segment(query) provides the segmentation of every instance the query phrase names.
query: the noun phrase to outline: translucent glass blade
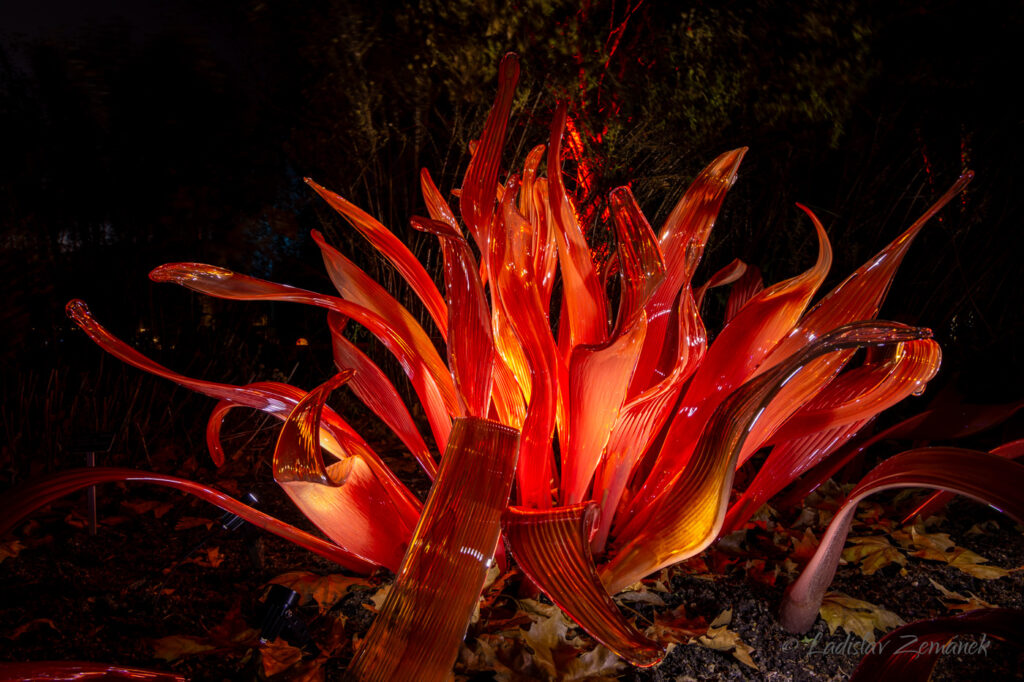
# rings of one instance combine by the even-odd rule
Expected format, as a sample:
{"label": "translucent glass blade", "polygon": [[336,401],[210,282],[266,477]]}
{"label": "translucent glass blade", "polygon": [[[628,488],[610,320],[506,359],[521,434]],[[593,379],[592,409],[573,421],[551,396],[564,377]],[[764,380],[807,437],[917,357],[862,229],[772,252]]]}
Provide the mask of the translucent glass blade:
{"label": "translucent glass blade", "polygon": [[723,402],[710,420],[687,467],[677,476],[642,514],[631,519],[616,539],[616,553],[602,569],[602,580],[612,594],[655,570],[685,559],[704,549],[717,535],[723,522],[737,459],[746,439],[757,424],[767,406],[783,387],[818,356],[864,345],[877,345],[910,341],[927,335],[928,331],[878,323],[860,323],[846,326],[818,340],[803,352],[772,371],[750,381]]}
{"label": "translucent glass blade", "polygon": [[307,177],[305,181],[368,240],[374,248],[391,262],[418,296],[441,333],[443,338],[447,338],[447,322],[444,301],[431,277],[409,249],[388,229],[368,214],[339,195],[324,188]]}
{"label": "translucent glass blade", "polygon": [[551,128],[551,140],[548,151],[548,189],[567,309],[571,346],[601,344],[607,339],[607,297],[601,285],[591,257],[590,250],[577,220],[576,213],[562,181],[561,172],[561,148],[566,122],[566,106],[562,102],[556,111]]}
{"label": "translucent glass blade", "polygon": [[495,348],[490,315],[476,260],[468,244],[459,231],[442,221],[413,217],[412,227],[437,235],[441,243],[443,254],[449,318],[448,362],[459,399],[462,403],[467,415],[487,418],[490,408]]}
{"label": "translucent glass blade", "polygon": [[[413,456],[420,464],[430,479],[436,478],[437,465],[408,410],[394,386],[377,365],[342,334],[345,318],[333,312],[328,314],[328,325],[331,331],[334,360],[339,370],[349,368],[355,370],[347,385],[360,400],[397,435]],[[441,447],[446,443],[448,434],[444,432]]]}
{"label": "translucent glass blade", "polygon": [[[827,273],[831,263],[831,250],[827,236],[817,219],[811,215],[818,236],[819,252],[817,262],[804,273],[766,289],[749,302],[722,331],[711,345],[684,393],[661,450],[650,473],[632,505],[630,515],[634,515],[654,500],[679,473],[687,462],[714,411],[730,393],[754,375],[758,366],[768,353],[797,321]],[[828,362],[820,362],[814,376],[828,377],[839,369]],[[814,381],[805,375],[802,381]]]}
{"label": "translucent glass blade", "polygon": [[799,577],[786,591],[780,613],[780,624],[791,632],[806,632],[816,620],[823,597],[834,576],[858,503],[868,495],[882,490],[905,487],[936,488],[967,496],[994,507],[1012,517],[1019,523],[1024,522],[1024,498],[1019,494],[1024,487],[1024,466],[993,454],[954,448],[920,448],[889,458],[874,468],[851,492],[832,520],[814,555]]}
{"label": "translucent glass blade", "polygon": [[353,571],[369,573],[378,562],[366,556],[361,556],[325,541],[244,504],[226,494],[204,485],[174,476],[128,469],[96,467],[65,471],[7,493],[0,505],[0,535],[8,532],[34,511],[62,497],[91,486],[109,482],[144,482],[177,489],[200,498],[242,518],[257,527],[277,535]]}
{"label": "translucent glass blade", "polygon": [[390,592],[348,669],[349,678],[362,681],[379,680],[441,681],[448,678],[475,608],[499,538],[501,514],[508,502],[518,450],[517,431],[496,423],[470,418],[457,419],[436,481]]}
{"label": "translucent glass blade", "polygon": [[533,510],[511,507],[504,514],[502,524],[509,548],[519,567],[548,597],[595,639],[634,665],[644,667],[656,665],[665,653],[660,646],[646,637],[625,619],[599,580],[589,548],[589,538],[596,524],[598,509],[592,502],[547,510]]}
{"label": "translucent glass blade", "polygon": [[481,252],[487,252],[490,226],[495,209],[497,194],[497,182],[502,152],[504,148],[506,130],[520,71],[518,56],[510,53],[505,55],[499,67],[499,86],[494,103],[488,115],[481,138],[475,150],[466,173],[460,198],[460,204],[462,217],[474,238]]}
{"label": "translucent glass blade", "polygon": [[774,350],[759,370],[764,371],[791,355],[816,337],[845,323],[875,318],[899,266],[911,244],[926,222],[968,185],[974,174],[968,171],[916,221],[909,228],[824,297]]}

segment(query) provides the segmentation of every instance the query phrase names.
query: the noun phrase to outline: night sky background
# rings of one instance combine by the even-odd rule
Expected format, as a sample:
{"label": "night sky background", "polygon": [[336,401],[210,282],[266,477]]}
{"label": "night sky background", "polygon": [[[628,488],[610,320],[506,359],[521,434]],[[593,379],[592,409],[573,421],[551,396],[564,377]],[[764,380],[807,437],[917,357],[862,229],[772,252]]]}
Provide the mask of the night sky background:
{"label": "night sky background", "polygon": [[[629,182],[655,228],[700,168],[723,151],[746,144],[751,149],[713,235],[698,282],[736,256],[763,268],[768,284],[797,273],[814,261],[813,231],[792,204],[800,200],[820,214],[836,256],[826,288],[837,283],[913,221],[968,166],[977,180],[920,236],[896,280],[881,317],[933,327],[946,355],[935,387],[954,386],[972,402],[998,402],[1021,398],[1024,289],[1020,284],[1022,113],[1018,95],[1024,15],[1021,2],[582,3],[545,1],[388,3],[181,0],[133,2],[6,2],[0,8],[0,264],[7,294],[1,310],[5,479],[13,483],[28,472],[21,459],[47,446],[34,432],[110,428],[125,415],[113,406],[101,415],[75,406],[80,374],[100,364],[102,355],[66,322],[62,307],[71,298],[84,298],[100,321],[168,366],[212,379],[251,382],[300,366],[295,382],[307,389],[331,374],[327,332],[321,312],[255,303],[204,303],[189,292],[148,282],[149,269],[177,260],[209,262],[277,281],[331,291],[309,229],[317,229],[390,287],[396,280],[301,181],[307,175],[364,207],[405,238],[438,272],[436,247],[408,228],[408,216],[426,211],[416,192],[418,168],[427,166],[443,191],[456,187],[495,90],[497,60],[509,49],[522,56],[523,80],[511,130],[507,170],[545,137],[556,98],[568,98],[582,128],[596,181],[581,203],[600,202],[610,188]],[[595,224],[592,239],[608,240],[606,226]],[[34,455],[47,467],[63,466],[49,455]]]}

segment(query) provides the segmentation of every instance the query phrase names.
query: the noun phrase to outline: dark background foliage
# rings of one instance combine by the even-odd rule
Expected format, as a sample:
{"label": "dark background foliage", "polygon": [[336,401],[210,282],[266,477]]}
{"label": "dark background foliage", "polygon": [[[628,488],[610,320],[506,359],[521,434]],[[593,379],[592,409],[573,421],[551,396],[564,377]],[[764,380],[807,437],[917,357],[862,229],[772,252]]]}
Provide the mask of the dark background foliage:
{"label": "dark background foliage", "polygon": [[[579,195],[598,217],[606,191],[628,181],[656,227],[699,169],[727,148],[752,147],[712,239],[701,278],[736,256],[762,267],[769,283],[793,275],[814,260],[813,230],[793,202],[804,202],[822,217],[835,248],[832,285],[881,248],[970,166],[978,173],[974,184],[920,236],[899,276],[882,316],[934,328],[946,354],[940,384],[952,382],[975,403],[1020,398],[1023,290],[1018,281],[1022,113],[1006,75],[1019,72],[1024,11],[1019,3],[930,0],[919,2],[561,2],[556,0],[376,2],[258,0],[82,3],[5,3],[0,13],[0,271],[6,283],[3,324],[3,479],[10,483],[37,469],[68,466],[63,445],[74,432],[109,429],[145,445],[153,430],[193,429],[206,402],[148,384],[107,361],[64,321],[63,304],[82,297],[109,328],[175,369],[213,379],[241,382],[293,375],[306,389],[332,372],[321,314],[284,306],[211,302],[145,278],[153,266],[175,260],[206,261],[282,282],[330,290],[308,231],[317,227],[389,287],[397,281],[301,181],[307,175],[371,211],[436,266],[434,244],[408,228],[408,216],[425,211],[417,193],[417,171],[427,166],[443,189],[456,188],[495,88],[497,63],[508,49],[522,55],[523,77],[510,135],[509,168],[545,138],[555,98],[567,99],[581,131],[593,181]],[[596,242],[609,239],[599,218],[590,226]]]}

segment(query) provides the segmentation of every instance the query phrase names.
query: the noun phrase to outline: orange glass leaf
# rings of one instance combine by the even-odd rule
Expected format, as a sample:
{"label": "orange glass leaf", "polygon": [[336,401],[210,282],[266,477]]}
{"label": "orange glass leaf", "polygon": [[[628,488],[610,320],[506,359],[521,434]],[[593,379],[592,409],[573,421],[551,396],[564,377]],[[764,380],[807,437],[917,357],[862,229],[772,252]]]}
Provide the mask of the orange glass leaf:
{"label": "orange glass leaf", "polygon": [[518,380],[499,353],[495,358],[492,392],[492,402],[499,421],[514,428],[521,429],[526,415],[526,401]]}
{"label": "orange glass leaf", "polygon": [[327,486],[340,486],[344,484],[351,466],[351,457],[344,458],[332,464],[329,469],[325,466],[319,444],[320,422],[323,408],[330,393],[349,379],[354,372],[350,369],[342,371],[307,394],[296,406],[285,422],[278,439],[274,454],[273,467],[275,480],[279,483],[300,481]]}
{"label": "orange glass leaf", "polygon": [[[741,279],[748,269],[748,265],[743,261],[737,258],[715,273],[702,285],[695,291],[694,296],[696,304],[700,309],[707,291],[714,288],[731,284]],[[727,316],[726,323],[733,316]]]}
{"label": "orange glass leaf", "polygon": [[309,178],[305,178],[305,182],[323,198],[370,242],[374,248],[391,262],[417,295],[440,331],[443,338],[448,338],[447,313],[444,301],[431,277],[405,244],[400,241],[392,232],[364,211],[334,192],[326,189]]}
{"label": "orange glass leaf", "polygon": [[338,251],[326,243],[320,233],[314,229],[312,236],[320,248],[328,274],[343,299],[354,303],[370,311],[389,323],[392,329],[412,347],[437,377],[437,381],[450,385],[451,379],[439,355],[425,332],[413,316],[379,284]]}
{"label": "orange glass leaf", "polygon": [[774,447],[753,481],[743,493],[729,508],[719,536],[724,536],[740,528],[769,500],[799,476],[801,472],[820,461],[855,437],[873,419],[869,418],[830,428],[799,438],[780,443]]}
{"label": "orange glass leaf", "polygon": [[[446,442],[450,426],[450,415],[456,413],[458,408],[453,385],[447,369],[430,342],[421,338],[418,343],[396,328],[387,320],[373,311],[353,302],[255,278],[214,266],[194,263],[175,263],[161,266],[150,273],[150,279],[159,282],[173,282],[204,294],[235,300],[279,300],[318,306],[351,318],[368,329],[397,359],[409,378],[423,406],[437,442]],[[424,342],[430,350],[422,353]]]}
{"label": "orange glass leaf", "polygon": [[62,497],[91,486],[109,482],[137,482],[150,483],[180,490],[204,500],[242,518],[257,527],[272,533],[338,564],[347,569],[366,574],[372,571],[379,562],[367,556],[360,556],[290,525],[244,504],[226,494],[199,483],[168,475],[122,468],[91,467],[65,471],[8,492],[0,503],[0,535],[7,533],[34,511]]}
{"label": "orange glass leaf", "polygon": [[349,667],[348,677],[363,682],[372,680],[428,682],[448,679],[479,597],[500,533],[501,512],[507,505],[515,469],[518,445],[516,431],[500,424],[474,418],[456,419],[440,471],[390,592]]}
{"label": "orange glass leaf", "polygon": [[722,525],[731,488],[736,461],[748,436],[755,428],[765,409],[782,388],[818,356],[864,345],[881,345],[914,340],[928,335],[929,331],[875,322],[851,324],[822,337],[797,356],[769,372],[748,382],[729,396],[717,409],[708,424],[688,465],[655,500],[641,524],[633,518],[616,538],[618,550],[601,571],[602,581],[612,594],[654,571],[686,559],[701,551],[715,539]]}
{"label": "orange glass leaf", "polygon": [[602,554],[618,508],[630,476],[640,459],[648,450],[670,416],[685,382],[699,363],[704,350],[706,333],[691,296],[686,295],[678,317],[680,324],[679,338],[686,339],[685,343],[676,345],[679,353],[674,369],[670,375],[624,405],[620,411],[618,420],[613,428],[601,463],[596,474],[592,498],[598,501],[601,509],[599,524],[592,544],[595,554]]}
{"label": "orange glass leaf", "polygon": [[908,229],[851,275],[822,299],[772,352],[758,371],[764,371],[796,352],[808,342],[834,328],[853,321],[871,319],[875,317],[888,291],[896,272],[912,242],[926,222],[967,186],[974,174],[969,171],[964,174],[919,218]]}
{"label": "orange glass leaf", "polygon": [[619,265],[621,277],[621,291],[615,335],[626,333],[626,329],[641,315],[643,308],[654,292],[665,279],[665,268],[658,240],[638,205],[629,187],[624,186],[613,190],[609,196],[610,211],[616,231]]}
{"label": "orange glass leaf", "polygon": [[689,290],[689,285],[727,191],[735,181],[738,168],[747,148],[740,148],[721,155],[700,173],[678,202],[666,220],[658,236],[661,252],[667,276],[645,305],[649,327],[647,339],[629,390],[630,398],[649,388],[661,358],[667,355],[675,358],[675,348],[664,349],[667,332],[674,332],[670,314],[684,289]]}
{"label": "orange glass leaf", "polygon": [[[631,507],[629,516],[638,516],[636,523],[642,523],[642,510],[653,502],[685,466],[713,412],[730,392],[754,375],[759,364],[784,335],[793,327],[826,275],[831,263],[831,248],[823,228],[815,216],[808,212],[815,226],[819,243],[819,255],[816,263],[804,273],[766,289],[752,299],[722,331],[711,346],[686,389],[664,443],[651,471]],[[803,375],[801,382],[812,383],[826,381],[839,368],[826,365],[825,372],[818,371]]]}
{"label": "orange glass leaf", "polygon": [[342,334],[348,319],[331,311],[328,315],[328,325],[331,332],[334,361],[339,370],[350,368],[355,370],[347,385],[360,400],[398,436],[432,481],[436,478],[437,465],[409,412],[394,386],[376,364]]}
{"label": "orange glass leaf", "polygon": [[870,494],[888,489],[908,487],[936,488],[967,496],[994,507],[1013,518],[1019,523],[1024,523],[1024,498],[1019,494],[1024,487],[1024,466],[992,454],[970,450],[942,447],[911,450],[892,457],[877,465],[853,490],[833,518],[814,555],[797,580],[786,590],[780,613],[780,623],[787,631],[798,633],[806,632],[816,620],[823,597],[833,578],[859,502]]}
{"label": "orange glass leaf", "polygon": [[422,168],[420,172],[421,186],[421,192],[427,207],[430,217],[434,220],[445,222],[454,229],[458,229],[458,223],[451,208],[433,181],[428,169]]}
{"label": "orange glass leaf", "polygon": [[537,210],[537,229],[533,231],[536,248],[534,255],[534,265],[535,281],[539,289],[539,294],[545,311],[549,312],[558,264],[558,249],[551,208],[548,202],[550,194],[546,177],[538,177],[533,185],[534,205]]}
{"label": "orange glass leaf", "polygon": [[[939,491],[930,496],[904,518],[902,524],[907,524],[913,521],[918,516],[925,520],[939,511],[955,497],[955,493],[944,491]],[[989,451],[991,454],[1009,459],[1017,459],[1024,455],[1024,439],[1019,439],[1002,445]]]}
{"label": "orange glass leaf", "polygon": [[733,286],[727,303],[725,319],[726,324],[732,320],[745,305],[764,289],[764,285],[760,269],[755,266],[748,264],[743,274]]}
{"label": "orange glass leaf", "polygon": [[[368,533],[373,513],[397,514],[395,532],[404,532],[406,539],[419,514],[419,503],[366,443],[334,411],[326,410],[324,428],[319,430],[320,443],[339,460],[350,460],[351,467],[345,485],[338,488],[313,484],[290,483],[282,486],[300,507],[312,510],[311,518],[328,536],[346,548],[352,543],[361,557],[361,551],[377,551],[383,553],[372,558],[377,565],[396,565],[401,556],[401,541],[397,552],[385,543],[369,543],[359,535],[360,531]],[[282,419],[292,414],[308,396],[304,391],[286,384],[263,382],[242,387],[199,380],[178,374],[154,362],[109,333],[92,318],[83,302],[73,301],[68,304],[68,315],[103,349],[127,363],[206,395],[262,410]],[[315,486],[303,493],[299,488]]]}
{"label": "orange glass leaf", "polygon": [[[340,546],[362,556],[370,556],[393,571],[397,569],[420,511],[420,504],[383,464],[370,468],[376,458],[365,443],[348,440],[350,456],[325,468],[319,445],[320,423],[325,401],[330,393],[348,379],[352,371],[347,369],[307,394],[296,406],[282,428],[274,453],[273,464],[274,477],[304,515]],[[386,496],[375,494],[376,484],[382,484],[390,494]]]}
{"label": "orange glass leaf", "polygon": [[503,317],[512,329],[524,354],[530,377],[527,411],[522,430],[517,477],[519,502],[528,507],[546,508],[551,506],[551,482],[553,471],[552,435],[554,430],[558,398],[567,380],[552,337],[548,320],[542,309],[537,289],[531,286],[529,276],[520,268],[527,265],[515,262],[515,253],[510,243],[514,238],[506,222],[514,213],[513,197],[518,183],[512,179],[503,201],[502,219],[496,222],[489,257],[492,291],[508,314]]}
{"label": "orange glass leaf", "polygon": [[964,404],[957,399],[940,394],[926,411],[911,417],[865,439],[858,439],[830,454],[812,469],[782,497],[781,506],[793,506],[801,501],[813,490],[840,471],[848,462],[874,445],[885,440],[898,439],[922,441],[953,440],[978,433],[998,425],[1024,407],[1024,400],[1013,403],[998,405],[974,405]]}
{"label": "orange glass leaf", "polygon": [[578,223],[575,210],[562,182],[561,147],[566,124],[567,110],[565,103],[559,103],[551,127],[551,137],[548,153],[548,183],[549,201],[556,240],[568,317],[562,317],[563,325],[567,319],[571,346],[600,344],[606,341],[608,335],[607,322],[608,303],[605,291],[602,287],[592,260],[589,247]]}
{"label": "orange glass leaf", "polygon": [[573,349],[569,365],[569,416],[571,427],[568,436],[568,449],[563,451],[561,477],[561,505],[570,505],[583,501],[613,428],[618,419],[623,400],[647,331],[646,313],[638,308],[638,317],[618,337],[599,347],[579,346]]}
{"label": "orange glass leaf", "polygon": [[590,550],[590,538],[596,527],[598,508],[593,502],[546,510],[533,510],[511,507],[503,514],[502,526],[510,550],[518,565],[529,579],[590,635],[617,655],[640,667],[647,667],[659,663],[665,654],[662,647],[645,636],[625,619],[599,579]]}
{"label": "orange glass leaf", "polygon": [[478,267],[469,245],[457,229],[442,221],[413,217],[410,222],[414,228],[436,235],[440,240],[443,254],[448,307],[450,336],[447,345],[448,361],[458,397],[464,405],[465,414],[486,418],[490,408],[495,346],[491,328],[491,320],[483,287],[478,274]]}
{"label": "orange glass leaf", "polygon": [[863,365],[842,374],[818,393],[816,397],[790,418],[774,437],[777,442],[801,437],[820,430],[873,416],[913,394],[920,394],[938,370],[941,360],[941,349],[935,341],[928,339],[890,347],[868,359]]}
{"label": "orange glass leaf", "polygon": [[[852,355],[852,351],[818,359],[806,367],[801,375],[783,387],[767,408],[756,429],[749,435],[736,466],[743,465],[755,451],[771,440],[780,440],[812,432],[830,425],[841,425],[873,416],[913,393],[920,393],[939,368],[941,353],[938,344],[929,339],[881,350],[869,348],[865,365],[843,376],[844,380],[834,393],[827,390],[843,363]],[[824,402],[816,408],[797,414],[806,403],[822,395]],[[788,426],[795,416],[796,421],[791,428],[775,436],[784,421]]]}
{"label": "orange glass leaf", "polygon": [[509,53],[504,56],[499,67],[499,85],[494,104],[489,112],[481,138],[475,149],[464,179],[460,199],[460,207],[463,220],[474,238],[481,253],[486,253],[489,247],[489,232],[497,198],[497,181],[508,121],[520,72],[518,56],[513,53]]}

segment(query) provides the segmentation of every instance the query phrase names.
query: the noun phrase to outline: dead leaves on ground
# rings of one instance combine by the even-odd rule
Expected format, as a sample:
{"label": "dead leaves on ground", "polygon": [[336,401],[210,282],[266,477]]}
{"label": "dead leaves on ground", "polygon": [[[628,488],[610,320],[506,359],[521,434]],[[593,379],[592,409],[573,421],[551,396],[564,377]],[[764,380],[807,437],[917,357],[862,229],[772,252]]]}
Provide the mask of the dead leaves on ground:
{"label": "dead leaves on ground", "polygon": [[918,558],[946,563],[973,577],[987,580],[1001,578],[1010,574],[1009,570],[996,566],[988,565],[988,559],[968,549],[958,546],[951,540],[949,535],[944,533],[926,533],[922,524],[914,524],[907,528],[891,534],[904,548],[913,550],[908,554]]}
{"label": "dead leaves on ground", "polygon": [[[460,672],[467,673],[490,671],[495,672],[495,679],[504,682],[518,682],[528,680],[590,681],[595,682],[616,680],[628,665],[605,647],[596,644],[584,634],[555,606],[529,599],[517,601],[518,610],[529,616],[529,629],[523,630],[518,624],[506,630],[497,630],[479,633],[471,645],[463,645],[459,659]],[[490,621],[492,627],[499,621]]]}
{"label": "dead leaves on ground", "polygon": [[753,648],[742,641],[738,634],[726,628],[732,618],[732,609],[727,609],[717,616],[706,632],[695,640],[698,645],[717,651],[728,653],[745,665],[755,670],[759,669],[750,656]]}
{"label": "dead leaves on ground", "polygon": [[845,548],[842,553],[842,559],[847,562],[858,564],[863,575],[872,575],[888,565],[895,564],[902,566],[906,565],[906,558],[897,548],[893,546],[885,536],[878,535],[874,536],[854,537],[848,538],[848,542],[852,545]]}
{"label": "dead leaves on ground", "polygon": [[284,574],[271,580],[269,584],[278,584],[289,588],[300,594],[300,605],[316,602],[319,608],[320,614],[326,613],[354,587],[369,586],[369,582],[363,578],[334,574],[323,576],[314,573],[303,571],[297,571]]}
{"label": "dead leaves on ground", "polygon": [[896,614],[883,608],[838,592],[829,592],[825,597],[819,610],[819,614],[828,625],[830,634],[834,634],[840,628],[868,642],[875,642],[875,630],[884,632],[906,623]]}

